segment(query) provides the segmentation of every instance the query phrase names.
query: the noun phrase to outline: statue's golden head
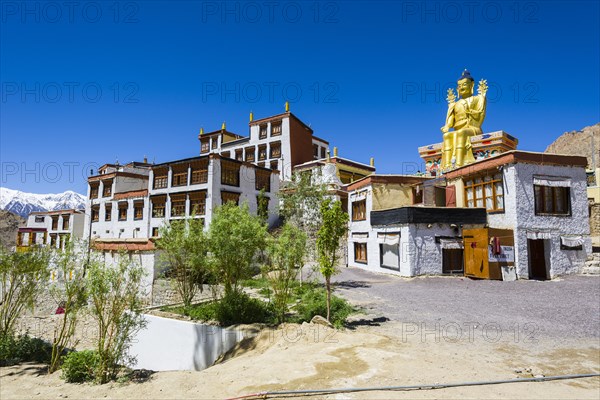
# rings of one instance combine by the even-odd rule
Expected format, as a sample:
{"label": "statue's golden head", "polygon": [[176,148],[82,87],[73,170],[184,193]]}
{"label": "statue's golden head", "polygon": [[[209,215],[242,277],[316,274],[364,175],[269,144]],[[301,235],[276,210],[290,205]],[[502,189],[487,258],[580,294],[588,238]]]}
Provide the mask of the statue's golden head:
{"label": "statue's golden head", "polygon": [[472,96],[474,91],[474,79],[471,75],[469,71],[465,69],[460,77],[457,82],[457,90],[461,98],[464,98]]}

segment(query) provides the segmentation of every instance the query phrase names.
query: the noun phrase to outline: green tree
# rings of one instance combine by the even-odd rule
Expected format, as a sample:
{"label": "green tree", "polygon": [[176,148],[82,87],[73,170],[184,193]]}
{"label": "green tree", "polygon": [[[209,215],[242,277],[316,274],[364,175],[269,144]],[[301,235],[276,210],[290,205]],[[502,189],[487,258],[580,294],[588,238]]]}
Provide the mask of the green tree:
{"label": "green tree", "polygon": [[160,239],[156,241],[157,248],[161,250],[160,258],[170,267],[170,273],[173,275],[176,289],[183,301],[185,307],[188,308],[196,294],[201,290],[209,272],[207,253],[209,249],[208,238],[204,231],[204,225],[202,220],[192,218],[185,220],[174,221],[160,229]]}
{"label": "green tree", "polygon": [[318,231],[317,236],[317,247],[320,270],[325,279],[327,295],[326,301],[327,305],[327,320],[329,321],[330,317],[331,293],[331,276],[339,272],[338,265],[340,258],[340,241],[347,233],[348,214],[342,210],[341,202],[328,199],[324,199],[321,204],[320,210],[321,218],[321,226]]}
{"label": "green tree", "polygon": [[145,327],[145,321],[141,315],[142,301],[141,285],[144,272],[142,267],[131,261],[126,253],[122,252],[118,256],[118,262],[113,266],[106,265],[101,261],[93,259],[89,262],[86,278],[86,288],[90,303],[90,314],[97,324],[98,335],[97,342],[98,362],[95,376],[97,383],[105,383],[115,378],[120,366],[131,360],[127,354],[133,336],[136,332]]}
{"label": "green tree", "polygon": [[225,297],[238,292],[238,284],[240,280],[251,277],[253,262],[258,252],[265,247],[267,231],[266,227],[261,221],[259,217],[251,215],[246,203],[239,207],[232,203],[228,203],[214,210],[213,218],[210,225],[209,232],[210,249],[212,257],[212,266],[215,277],[224,285]]}
{"label": "green tree", "polygon": [[279,323],[284,322],[286,314],[288,310],[288,302],[291,295],[292,284],[296,277],[299,269],[303,266],[304,258],[306,254],[306,235],[296,226],[288,222],[283,227],[281,231],[277,237],[271,237],[268,242],[267,251],[269,258],[268,264],[264,267],[263,271],[269,281],[273,294],[273,301]]}
{"label": "green tree", "polygon": [[83,278],[83,268],[88,256],[80,251],[87,246],[80,245],[69,239],[65,244],[64,250],[53,250],[51,264],[58,274],[59,278],[50,285],[50,294],[64,311],[55,327],[52,348],[52,352],[49,369],[49,373],[55,372],[60,366],[64,350],[68,347],[75,347],[77,343],[73,339],[78,319],[86,304],[85,293],[85,282]]}
{"label": "green tree", "polygon": [[280,215],[287,221],[291,222],[303,231],[307,237],[307,249],[309,254],[315,254],[315,248],[316,234],[320,225],[320,215],[319,213],[320,205],[327,192],[326,186],[321,183],[321,177],[320,170],[317,169],[312,171],[306,171],[299,173],[294,173],[290,181],[284,183],[279,193],[280,203]]}
{"label": "green tree", "polygon": [[10,252],[1,248],[0,253],[0,337],[14,335],[15,323],[26,308],[32,309],[38,296],[47,283],[49,276],[49,261],[48,252],[40,248],[36,248],[23,252]]}

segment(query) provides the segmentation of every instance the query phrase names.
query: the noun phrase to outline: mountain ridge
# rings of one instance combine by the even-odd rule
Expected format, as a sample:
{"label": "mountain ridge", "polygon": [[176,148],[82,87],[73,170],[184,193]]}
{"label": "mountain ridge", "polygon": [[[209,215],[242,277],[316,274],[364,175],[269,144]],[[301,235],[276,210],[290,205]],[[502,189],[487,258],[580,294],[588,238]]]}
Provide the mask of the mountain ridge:
{"label": "mountain ridge", "polygon": [[25,218],[32,212],[41,211],[51,211],[65,209],[85,209],[86,197],[76,192],[70,190],[60,193],[40,194],[24,192],[3,187],[0,187],[0,210],[5,210]]}

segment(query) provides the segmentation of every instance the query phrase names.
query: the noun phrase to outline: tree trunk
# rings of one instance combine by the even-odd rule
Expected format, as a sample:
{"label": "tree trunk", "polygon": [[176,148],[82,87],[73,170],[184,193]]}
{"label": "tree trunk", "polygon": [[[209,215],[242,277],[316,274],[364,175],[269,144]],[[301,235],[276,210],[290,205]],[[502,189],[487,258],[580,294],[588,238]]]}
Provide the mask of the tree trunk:
{"label": "tree trunk", "polygon": [[327,293],[326,300],[327,310],[327,314],[326,318],[329,323],[330,321],[330,302],[331,292],[330,277],[326,277],[326,287]]}

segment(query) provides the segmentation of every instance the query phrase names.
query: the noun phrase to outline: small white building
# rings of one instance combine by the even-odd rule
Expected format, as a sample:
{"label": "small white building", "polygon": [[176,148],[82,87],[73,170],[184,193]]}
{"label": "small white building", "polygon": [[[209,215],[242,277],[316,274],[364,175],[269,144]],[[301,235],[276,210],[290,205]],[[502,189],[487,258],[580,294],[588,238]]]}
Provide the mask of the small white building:
{"label": "small white building", "polygon": [[451,171],[440,178],[432,179],[413,177],[383,176],[373,175],[349,185],[349,208],[352,212],[348,242],[350,265],[375,271],[395,273],[405,276],[457,273],[476,278],[497,279],[550,279],[561,275],[580,272],[591,250],[585,166],[587,160],[582,157],[526,152],[513,150]]}
{"label": "small white building", "polygon": [[64,248],[65,242],[71,238],[75,239],[79,239],[83,238],[84,232],[85,216],[83,210],[69,209],[60,210],[41,212],[32,212],[28,217],[26,226],[18,229],[17,238],[17,250],[22,251],[26,250],[29,246],[49,246],[55,248]]}

